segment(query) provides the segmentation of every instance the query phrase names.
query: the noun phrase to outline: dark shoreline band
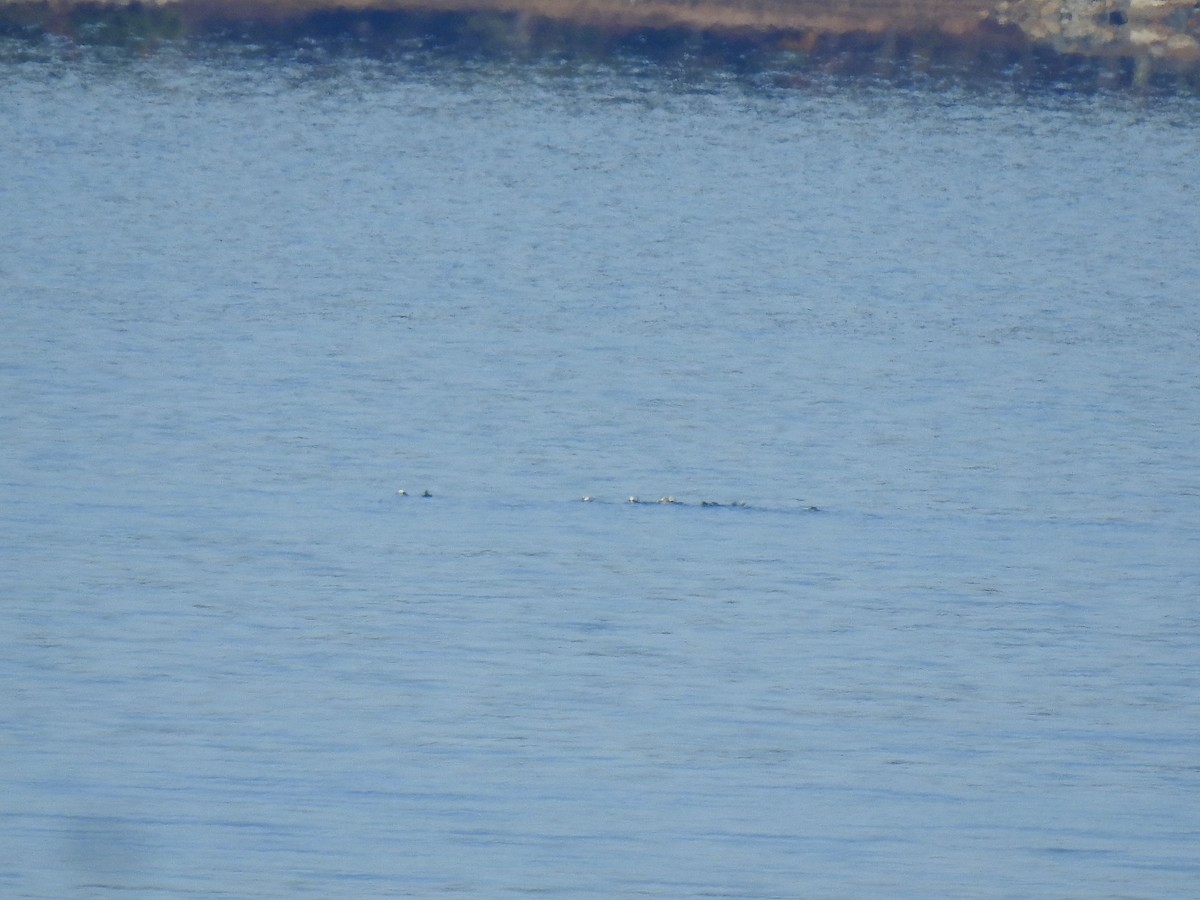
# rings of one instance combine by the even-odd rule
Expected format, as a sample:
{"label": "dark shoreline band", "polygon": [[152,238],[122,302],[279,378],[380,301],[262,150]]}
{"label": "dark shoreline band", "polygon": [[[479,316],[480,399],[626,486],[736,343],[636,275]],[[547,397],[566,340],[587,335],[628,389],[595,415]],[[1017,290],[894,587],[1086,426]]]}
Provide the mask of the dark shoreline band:
{"label": "dark shoreline band", "polygon": [[929,61],[966,69],[983,62],[997,68],[1053,63],[1101,67],[1116,75],[1113,80],[1144,84],[1161,75],[1200,84],[1200,3],[1195,0],[231,0],[0,0],[0,34],[44,32],[77,39],[89,28],[155,36],[171,40],[247,33],[253,36],[343,32],[367,40],[431,35],[434,41],[452,45],[473,41],[493,49],[537,52],[594,47],[598,53],[633,39],[662,44],[707,42],[757,48],[827,65],[842,59],[849,70],[861,59],[877,66]]}

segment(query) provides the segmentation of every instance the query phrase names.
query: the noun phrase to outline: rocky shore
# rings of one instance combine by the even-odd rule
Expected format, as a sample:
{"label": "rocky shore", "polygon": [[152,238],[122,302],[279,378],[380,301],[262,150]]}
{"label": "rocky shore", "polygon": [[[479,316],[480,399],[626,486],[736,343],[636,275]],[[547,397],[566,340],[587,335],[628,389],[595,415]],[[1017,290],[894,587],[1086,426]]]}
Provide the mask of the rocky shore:
{"label": "rocky shore", "polygon": [[357,33],[393,29],[396,21],[455,28],[482,41],[512,45],[545,42],[547,34],[578,33],[624,37],[632,34],[695,35],[747,45],[758,44],[804,57],[825,60],[848,56],[884,61],[943,57],[953,61],[988,59],[995,65],[1018,65],[1031,58],[1100,67],[1136,84],[1165,76],[1196,84],[1200,79],[1200,0],[0,0],[0,32],[41,30],[72,36],[80,21],[136,22],[139,18],[162,22],[182,37],[251,25],[258,29],[291,29],[315,22],[335,22]]}

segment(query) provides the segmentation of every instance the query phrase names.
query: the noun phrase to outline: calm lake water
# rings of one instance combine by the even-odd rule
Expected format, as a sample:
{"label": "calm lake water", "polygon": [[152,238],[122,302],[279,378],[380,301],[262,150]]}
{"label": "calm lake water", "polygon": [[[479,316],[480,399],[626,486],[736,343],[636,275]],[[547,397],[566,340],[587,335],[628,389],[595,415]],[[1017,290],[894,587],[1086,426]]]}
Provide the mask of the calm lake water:
{"label": "calm lake water", "polygon": [[785,91],[765,79],[626,62],[578,65],[164,50],[144,59],[90,50],[9,53],[0,73],[0,892],[7,897],[717,897],[756,898],[1183,897],[1200,884],[1200,100],[826,79]]}

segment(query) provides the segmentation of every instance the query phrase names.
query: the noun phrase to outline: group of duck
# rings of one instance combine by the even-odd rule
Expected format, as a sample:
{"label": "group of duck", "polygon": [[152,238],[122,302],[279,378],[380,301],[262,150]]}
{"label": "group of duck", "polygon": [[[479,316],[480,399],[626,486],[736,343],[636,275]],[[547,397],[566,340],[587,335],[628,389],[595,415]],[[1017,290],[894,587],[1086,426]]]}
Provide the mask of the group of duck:
{"label": "group of duck", "polygon": [[[626,502],[630,504],[648,504],[652,503],[672,505],[688,505],[683,501],[679,500],[673,496],[664,496],[656,501],[650,500],[642,500],[635,496],[629,496]],[[699,505],[705,507],[719,507],[723,506],[734,507],[748,507],[747,503],[743,501],[736,501],[728,503],[723,503],[712,500],[702,500]],[[583,496],[580,502],[592,502],[596,499],[591,496]]]}
{"label": "group of duck", "polygon": [[[684,505],[688,505],[672,496],[665,496],[656,501],[642,500],[635,496],[629,496],[626,502],[630,504],[646,504],[650,503]],[[748,507],[747,503],[743,501],[736,501],[729,503],[723,503],[711,500],[702,500],[699,505],[707,507],[718,507],[722,506],[737,507]],[[411,496],[406,489],[398,489],[395,495],[403,497]],[[424,490],[418,496],[425,498],[432,498],[432,493],[428,490]],[[581,497],[581,502],[593,502],[596,498],[590,495]]]}
{"label": "group of duck", "polygon": [[[629,504],[648,505],[652,504],[673,505],[693,505],[669,495],[655,500],[643,500],[636,496],[629,496],[625,502]],[[720,502],[715,500],[703,499],[695,506],[708,507],[746,508],[750,505],[744,501]],[[594,496],[586,495],[580,498],[581,502],[589,503],[598,500]],[[423,498],[430,498],[434,495],[427,489],[416,495]],[[403,497],[411,496],[406,489],[398,489],[395,495]],[[817,506],[806,506],[807,511],[820,511]]]}

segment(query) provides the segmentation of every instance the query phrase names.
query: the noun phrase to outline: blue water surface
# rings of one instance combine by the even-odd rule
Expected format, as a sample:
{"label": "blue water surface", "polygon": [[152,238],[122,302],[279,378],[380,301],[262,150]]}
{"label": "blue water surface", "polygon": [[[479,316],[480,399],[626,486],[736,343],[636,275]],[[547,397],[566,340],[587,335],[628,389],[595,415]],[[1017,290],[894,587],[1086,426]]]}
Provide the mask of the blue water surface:
{"label": "blue water surface", "polygon": [[688,76],[633,60],[596,66],[165,50],[150,57],[51,51],[0,66],[0,886],[4,897],[716,897],[761,898],[1182,897],[1200,883],[1200,308],[1200,106],[1194,98],[1049,94],[829,79],[792,91],[718,72]]}

